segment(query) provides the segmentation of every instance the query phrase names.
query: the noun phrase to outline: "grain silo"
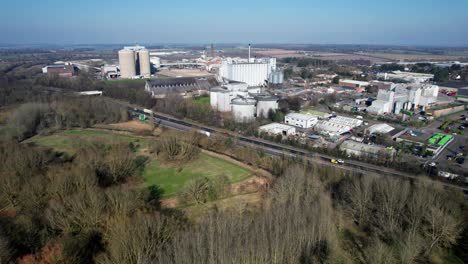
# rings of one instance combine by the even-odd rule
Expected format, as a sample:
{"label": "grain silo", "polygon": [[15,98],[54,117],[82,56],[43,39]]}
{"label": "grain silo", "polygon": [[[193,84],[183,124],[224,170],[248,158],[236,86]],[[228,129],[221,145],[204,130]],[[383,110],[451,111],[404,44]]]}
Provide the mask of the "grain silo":
{"label": "grain silo", "polygon": [[121,78],[131,78],[135,76],[136,75],[135,54],[133,50],[125,49],[123,49],[118,52],[120,68],[120,72]]}
{"label": "grain silo", "polygon": [[252,120],[255,119],[256,113],[256,102],[257,102],[254,98],[238,97],[231,100],[232,113],[234,117],[234,119],[238,122],[247,122]]}
{"label": "grain silo", "polygon": [[275,96],[267,95],[260,95],[256,97],[256,98],[258,102],[257,103],[256,114],[257,112],[257,117],[263,117],[267,118],[268,116],[269,111],[275,111],[279,108],[278,104],[279,98]]}
{"label": "grain silo", "polygon": [[146,78],[150,77],[151,73],[150,66],[150,62],[149,51],[146,49],[141,49],[137,51],[139,60],[140,75]]}

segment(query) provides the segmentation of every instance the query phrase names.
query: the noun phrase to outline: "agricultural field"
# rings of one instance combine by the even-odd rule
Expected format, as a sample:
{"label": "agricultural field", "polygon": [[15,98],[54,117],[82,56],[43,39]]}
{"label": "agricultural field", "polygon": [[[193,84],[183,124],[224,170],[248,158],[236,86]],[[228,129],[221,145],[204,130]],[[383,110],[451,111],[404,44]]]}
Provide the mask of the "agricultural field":
{"label": "agricultural field", "polygon": [[379,52],[377,53],[358,53],[359,55],[363,55],[395,61],[399,61],[403,60],[410,61],[434,61],[457,60],[463,60],[468,58],[468,55],[463,54],[463,53],[451,55],[445,55],[423,54],[413,54],[393,53],[389,53]]}

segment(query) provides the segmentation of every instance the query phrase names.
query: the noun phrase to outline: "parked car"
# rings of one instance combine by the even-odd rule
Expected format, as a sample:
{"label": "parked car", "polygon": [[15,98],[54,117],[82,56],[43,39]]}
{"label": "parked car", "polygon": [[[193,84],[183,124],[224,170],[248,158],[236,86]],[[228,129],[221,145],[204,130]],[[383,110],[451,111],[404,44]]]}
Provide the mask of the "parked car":
{"label": "parked car", "polygon": [[457,158],[456,161],[458,164],[464,164],[465,160],[465,158],[461,157],[459,158]]}

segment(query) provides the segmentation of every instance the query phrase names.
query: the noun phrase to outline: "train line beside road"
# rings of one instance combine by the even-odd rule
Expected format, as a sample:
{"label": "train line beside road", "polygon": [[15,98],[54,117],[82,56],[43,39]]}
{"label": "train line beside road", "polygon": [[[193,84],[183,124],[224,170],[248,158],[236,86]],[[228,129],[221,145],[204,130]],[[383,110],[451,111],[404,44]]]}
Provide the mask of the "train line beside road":
{"label": "train line beside road", "polygon": [[[155,123],[168,128],[186,132],[195,129],[209,136],[216,134],[237,139],[239,144],[246,146],[253,146],[262,149],[266,154],[279,156],[282,155],[287,155],[291,157],[300,158],[304,159],[308,162],[313,163],[318,163],[341,168],[346,170],[364,172],[362,173],[373,172],[379,175],[387,175],[411,179],[415,179],[419,176],[413,175],[389,168],[352,160],[347,160],[342,164],[333,164],[329,161],[336,158],[325,154],[315,153],[300,149],[252,137],[248,137],[216,128],[210,127],[197,123],[179,119],[165,114],[153,112],[150,113],[146,112],[142,109],[127,106],[129,110],[141,114],[151,115]],[[463,192],[465,196],[468,196],[468,189],[462,186],[457,185],[444,182],[439,182],[447,188],[452,188],[457,189]]]}

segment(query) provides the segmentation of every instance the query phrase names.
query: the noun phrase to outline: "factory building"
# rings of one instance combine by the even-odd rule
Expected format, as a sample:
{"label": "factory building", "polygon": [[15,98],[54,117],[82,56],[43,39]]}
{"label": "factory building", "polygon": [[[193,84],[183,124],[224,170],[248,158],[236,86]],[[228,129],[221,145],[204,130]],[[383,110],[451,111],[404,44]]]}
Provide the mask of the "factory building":
{"label": "factory building", "polygon": [[[250,120],[250,116],[257,117],[268,117],[268,113],[271,111],[275,111],[279,108],[278,104],[279,98],[266,93],[262,93],[262,89],[258,87],[251,87],[250,89],[246,83],[230,81],[221,86],[212,88],[210,91],[210,104],[213,110],[214,109],[221,112],[233,112],[235,119],[240,122],[246,121]],[[248,118],[244,120],[244,115],[236,114],[235,111],[241,108],[250,110],[250,104],[251,100],[255,100],[254,109],[255,111],[252,115],[248,114]],[[246,102],[249,102],[249,107],[244,106]],[[240,105],[240,107],[234,105]]]}
{"label": "factory building", "polygon": [[398,114],[403,110],[415,110],[425,109],[430,106],[437,104],[437,102],[439,91],[439,87],[436,85],[419,83],[419,84],[414,83],[412,84],[396,84],[392,90],[379,89],[377,97],[377,100],[373,101],[371,106],[367,110],[368,112],[377,114],[392,113]]}
{"label": "factory building", "polygon": [[343,126],[349,127],[353,128],[361,126],[363,124],[363,120],[359,119],[346,117],[342,116],[338,116],[331,118],[328,122]]}
{"label": "factory building", "polygon": [[178,94],[184,97],[190,97],[203,95],[208,94],[211,88],[218,86],[218,82],[215,78],[193,77],[187,77],[183,78],[175,78],[155,79],[147,80],[145,84],[145,91],[149,92],[153,98],[164,98],[167,94],[174,93]]}
{"label": "factory building", "polygon": [[338,136],[345,133],[349,132],[352,128],[349,126],[344,125],[324,120],[321,120],[317,122],[318,123],[314,126],[314,130],[321,134],[330,136],[331,137]]}
{"label": "factory building", "polygon": [[395,92],[391,90],[381,89],[379,89],[377,97],[377,100],[373,101],[371,106],[367,109],[368,112],[378,114],[390,113],[394,110],[393,109],[395,98]]}
{"label": "factory building", "polygon": [[262,132],[267,133],[271,135],[279,135],[288,136],[293,135],[297,132],[296,131],[295,127],[288,125],[277,123],[272,123],[259,127],[259,132]]}
{"label": "factory building", "polygon": [[132,46],[126,47],[118,52],[121,78],[129,79],[139,77],[149,78],[151,74],[150,66],[150,62],[149,51],[145,47],[136,45],[138,46]]}
{"label": "factory building", "polygon": [[433,79],[435,75],[431,74],[427,74],[411,72],[393,71],[392,72],[388,72],[380,73],[377,74],[377,77],[386,81],[389,80],[389,81],[394,80],[402,80],[407,81],[411,83],[422,83],[427,82]]}
{"label": "factory building", "polygon": [[350,140],[345,140],[340,146],[340,150],[344,151],[347,155],[354,156],[360,156],[376,158],[383,154],[385,155],[389,155],[391,158],[394,154],[396,150],[391,150],[387,149],[383,146],[379,145],[370,145]]}
{"label": "factory building", "polygon": [[76,71],[74,65],[70,63],[59,63],[61,64],[56,64],[48,65],[42,68],[43,75],[44,74],[51,75],[57,75],[60,77],[66,78],[70,78],[75,75]]}
{"label": "factory building", "polygon": [[282,82],[282,72],[280,76],[280,74],[276,72],[276,58],[250,58],[250,45],[249,43],[249,54],[248,59],[234,58],[227,58],[222,61],[219,71],[219,77],[224,79],[242,82],[246,83],[250,86],[263,86],[267,84],[271,77],[274,82],[278,83]]}
{"label": "factory building", "polygon": [[364,91],[366,87],[370,85],[370,83],[368,82],[352,80],[340,80],[339,83],[340,87],[341,86],[347,87],[355,89],[356,92],[361,93]]}
{"label": "factory building", "polygon": [[318,117],[312,115],[296,113],[290,113],[285,116],[285,123],[288,124],[298,127],[305,128],[310,128],[314,126],[318,121]]}
{"label": "factory building", "polygon": [[377,124],[370,126],[367,130],[369,134],[385,134],[389,133],[395,129],[391,126],[387,124],[383,123],[379,124]]}

